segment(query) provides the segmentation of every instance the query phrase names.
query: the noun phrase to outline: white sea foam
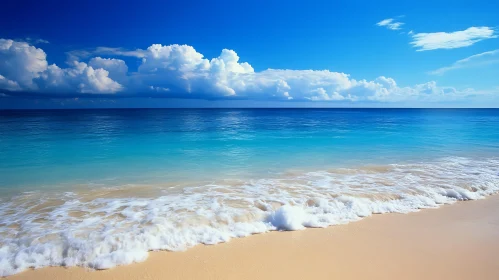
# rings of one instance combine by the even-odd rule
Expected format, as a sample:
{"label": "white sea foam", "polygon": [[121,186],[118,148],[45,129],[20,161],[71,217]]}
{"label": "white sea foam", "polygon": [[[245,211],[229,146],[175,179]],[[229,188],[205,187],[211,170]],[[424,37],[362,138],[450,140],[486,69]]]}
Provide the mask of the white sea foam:
{"label": "white sea foam", "polygon": [[311,172],[290,176],[227,184],[220,183],[174,189],[168,187],[163,194],[155,197],[133,196],[133,191],[123,190],[121,195],[93,195],[88,193],[70,192],[59,194],[35,192],[27,193],[2,201],[0,205],[0,275],[4,276],[14,274],[31,267],[36,268],[47,266],[83,266],[102,269],[146,260],[149,250],[184,250],[197,244],[215,244],[228,241],[232,238],[275,230],[298,230],[307,227],[324,227],[351,222],[373,214],[394,212],[407,213],[461,200],[480,199],[499,191],[499,159],[475,160],[463,158],[446,158],[433,162]]}

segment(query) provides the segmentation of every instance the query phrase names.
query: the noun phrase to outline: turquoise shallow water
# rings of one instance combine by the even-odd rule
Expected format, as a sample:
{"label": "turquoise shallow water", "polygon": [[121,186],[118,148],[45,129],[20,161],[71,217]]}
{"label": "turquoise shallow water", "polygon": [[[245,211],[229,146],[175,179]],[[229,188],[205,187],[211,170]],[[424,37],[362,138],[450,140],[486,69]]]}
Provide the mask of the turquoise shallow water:
{"label": "turquoise shallow water", "polygon": [[31,267],[58,266],[81,266],[102,269],[146,260],[149,250],[184,250],[199,244],[215,244],[239,237],[276,230],[298,230],[309,227],[324,227],[352,222],[373,214],[412,212],[462,200],[482,199],[499,191],[499,110],[487,109],[208,109],[199,110],[144,109],[140,110],[0,111],[0,276],[15,274]]}
{"label": "turquoise shallow water", "polygon": [[288,169],[301,169],[378,164],[430,159],[447,156],[494,156],[499,154],[499,110],[485,109],[292,109],[208,109],[200,110],[145,109],[141,110],[0,111],[0,187],[5,188],[31,188],[55,186],[59,184],[107,182],[114,184],[147,181],[159,181],[254,177],[270,172],[281,172]]}

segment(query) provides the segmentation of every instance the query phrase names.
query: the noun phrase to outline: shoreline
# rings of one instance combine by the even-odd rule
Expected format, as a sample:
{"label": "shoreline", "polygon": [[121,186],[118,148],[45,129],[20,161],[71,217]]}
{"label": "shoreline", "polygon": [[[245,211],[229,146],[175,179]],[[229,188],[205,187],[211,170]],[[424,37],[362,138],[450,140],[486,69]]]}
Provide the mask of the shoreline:
{"label": "shoreline", "polygon": [[485,199],[460,202],[435,209],[425,209],[415,213],[374,215],[356,222],[320,229],[310,228],[305,230],[284,232],[272,232],[234,239],[229,242],[215,245],[199,245],[182,252],[157,251],[149,253],[149,258],[144,262],[98,271],[80,267],[52,267],[30,270],[6,277],[6,279],[28,280],[33,279],[165,279],[209,279],[389,279],[497,279],[499,275],[499,262],[496,257],[499,247],[499,195],[493,195]]}

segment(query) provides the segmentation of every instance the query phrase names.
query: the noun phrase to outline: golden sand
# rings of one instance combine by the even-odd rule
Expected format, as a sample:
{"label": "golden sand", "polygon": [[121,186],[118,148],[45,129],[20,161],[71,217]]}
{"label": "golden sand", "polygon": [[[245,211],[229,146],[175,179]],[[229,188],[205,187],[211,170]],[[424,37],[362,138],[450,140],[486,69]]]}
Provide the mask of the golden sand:
{"label": "golden sand", "polygon": [[61,279],[93,279],[97,280],[124,279],[253,279],[446,279],[499,279],[499,196],[494,196],[484,200],[458,203],[435,210],[425,210],[417,213],[376,215],[358,222],[322,229],[312,229],[290,232],[275,232],[233,240],[228,243],[211,246],[198,246],[184,252],[151,252],[148,261],[103,271],[95,271],[83,268],[65,268],[57,267],[32,270],[6,278],[11,280],[34,279],[44,280]]}

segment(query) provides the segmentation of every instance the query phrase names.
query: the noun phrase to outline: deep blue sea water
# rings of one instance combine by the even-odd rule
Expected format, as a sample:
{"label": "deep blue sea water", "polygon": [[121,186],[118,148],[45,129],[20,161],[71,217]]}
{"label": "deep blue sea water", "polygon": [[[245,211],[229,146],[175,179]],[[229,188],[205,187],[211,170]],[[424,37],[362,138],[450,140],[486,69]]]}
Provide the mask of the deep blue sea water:
{"label": "deep blue sea water", "polygon": [[269,172],[281,172],[292,168],[305,169],[322,168],[335,166],[348,167],[359,165],[393,163],[450,156],[494,156],[499,154],[499,110],[490,109],[126,109],[112,110],[68,110],[0,111],[0,186],[4,188],[41,186],[49,187],[62,183],[108,181],[124,182],[128,180],[139,181],[233,178],[257,176]]}
{"label": "deep blue sea water", "polygon": [[104,268],[145,260],[149,250],[182,250],[200,243],[213,244],[248,235],[273,230],[294,230],[306,227],[322,227],[354,221],[374,213],[400,212],[405,213],[466,199],[479,199],[499,191],[499,110],[493,109],[119,109],[115,110],[68,110],[0,111],[0,238],[0,276],[16,273],[30,267],[56,265]]}

